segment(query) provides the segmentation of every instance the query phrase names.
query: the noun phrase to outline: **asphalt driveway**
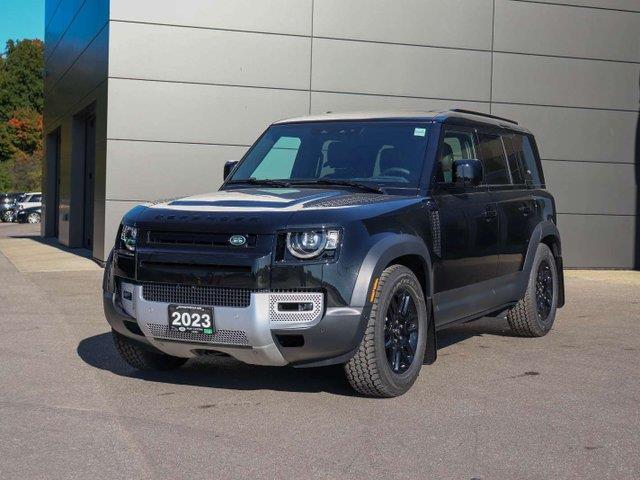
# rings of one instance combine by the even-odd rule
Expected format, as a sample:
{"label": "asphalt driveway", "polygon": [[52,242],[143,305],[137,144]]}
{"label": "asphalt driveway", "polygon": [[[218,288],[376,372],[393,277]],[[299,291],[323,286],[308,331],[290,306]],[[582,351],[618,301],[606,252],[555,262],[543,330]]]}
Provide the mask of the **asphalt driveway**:
{"label": "asphalt driveway", "polygon": [[[560,311],[552,333],[541,339],[512,338],[505,320],[485,319],[439,333],[439,359],[434,366],[425,367],[413,389],[402,398],[383,400],[361,398],[350,392],[340,368],[304,370],[247,366],[230,359],[195,360],[174,373],[136,373],[117,357],[102,313],[99,270],[36,271],[22,272],[0,252],[0,479],[48,479],[313,478],[566,479],[640,479],[640,273],[568,272],[566,307]],[[0,237],[29,235],[38,232],[32,227],[0,224]]]}

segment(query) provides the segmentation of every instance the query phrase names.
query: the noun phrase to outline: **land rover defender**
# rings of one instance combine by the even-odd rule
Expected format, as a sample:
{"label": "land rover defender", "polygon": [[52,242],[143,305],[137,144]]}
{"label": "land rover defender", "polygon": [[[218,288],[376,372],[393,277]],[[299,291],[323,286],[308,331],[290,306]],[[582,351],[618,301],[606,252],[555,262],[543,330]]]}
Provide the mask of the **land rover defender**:
{"label": "land rover defender", "polygon": [[547,192],[534,135],[513,121],[477,112],[453,110],[443,112],[397,112],[381,114],[327,114],[280,121],[270,125],[239,162],[226,162],[222,187],[217,192],[135,207],[124,216],[106,266],[103,287],[104,308],[119,355],[136,369],[172,369],[199,355],[229,355],[243,362],[258,365],[308,367],[343,364],[346,377],[356,391],[369,396],[391,397],[403,394],[413,385],[423,365],[435,362],[437,354],[436,331],[457,322],[465,322],[488,316],[506,316],[514,336],[543,337],[552,328],[557,308],[564,304],[561,246],[553,197]]}

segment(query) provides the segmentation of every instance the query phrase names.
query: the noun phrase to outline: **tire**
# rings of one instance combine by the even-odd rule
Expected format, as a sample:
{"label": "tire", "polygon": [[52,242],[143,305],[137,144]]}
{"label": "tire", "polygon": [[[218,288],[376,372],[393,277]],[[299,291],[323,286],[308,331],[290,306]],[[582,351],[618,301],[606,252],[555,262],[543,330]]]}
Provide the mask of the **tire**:
{"label": "tire", "polygon": [[12,217],[10,213],[6,211],[0,215],[0,218],[2,222],[8,223],[12,222]]}
{"label": "tire", "polygon": [[156,371],[163,371],[175,369],[180,367],[186,363],[188,359],[171,356],[158,351],[152,351],[150,347],[145,347],[112,329],[112,334],[115,346],[120,356],[124,361],[137,370]]}
{"label": "tire", "polygon": [[[541,243],[537,249],[524,297],[508,312],[507,319],[513,333],[518,336],[527,337],[540,337],[546,335],[552,327],[555,319],[558,297],[558,276],[555,258],[547,245]],[[551,294],[550,300],[548,293],[536,296],[538,288]],[[549,277],[552,283],[551,288],[547,286],[545,278]],[[541,282],[537,281],[542,274]]]}
{"label": "tire", "polygon": [[[353,389],[366,396],[391,398],[401,395],[408,391],[419,375],[425,353],[428,323],[428,317],[425,300],[421,284],[411,270],[401,265],[392,265],[383,271],[378,283],[370,315],[363,339],[356,353],[345,365],[346,376]],[[409,363],[405,362],[400,364],[407,369],[394,371],[393,360],[397,356],[392,349],[388,359],[389,353],[385,347],[394,348],[394,336],[397,329],[387,328],[387,319],[393,318],[394,308],[401,314],[403,309],[407,313],[402,318],[411,318],[406,325],[417,326],[417,334],[406,335],[409,329],[403,330],[402,335],[405,339],[409,337],[415,339],[414,353]],[[405,296],[410,295],[409,307],[404,303],[395,303],[398,296]]]}
{"label": "tire", "polygon": [[26,222],[32,224],[37,224],[41,222],[41,217],[39,213],[35,212],[28,214],[27,217]]}

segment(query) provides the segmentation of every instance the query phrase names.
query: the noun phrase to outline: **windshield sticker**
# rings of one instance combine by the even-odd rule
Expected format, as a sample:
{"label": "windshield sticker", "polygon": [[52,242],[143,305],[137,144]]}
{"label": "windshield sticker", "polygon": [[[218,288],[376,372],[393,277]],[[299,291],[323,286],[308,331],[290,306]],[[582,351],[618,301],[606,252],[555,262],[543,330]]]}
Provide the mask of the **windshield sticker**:
{"label": "windshield sticker", "polygon": [[414,131],[414,136],[425,137],[426,133],[426,128],[415,128]]}

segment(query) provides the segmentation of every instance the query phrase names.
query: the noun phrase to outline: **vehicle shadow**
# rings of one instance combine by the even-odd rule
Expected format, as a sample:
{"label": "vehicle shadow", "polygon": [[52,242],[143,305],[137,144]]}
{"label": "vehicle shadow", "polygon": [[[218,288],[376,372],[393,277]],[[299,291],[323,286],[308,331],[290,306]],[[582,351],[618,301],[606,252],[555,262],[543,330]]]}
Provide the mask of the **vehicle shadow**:
{"label": "vehicle shadow", "polygon": [[[82,339],[77,348],[77,353],[84,362],[95,368],[112,372],[117,375],[152,382],[237,390],[266,390],[313,393],[322,392],[347,396],[359,396],[349,386],[340,365],[306,369],[298,369],[291,367],[269,367],[248,365],[229,357],[200,357],[192,359],[180,369],[172,371],[145,372],[136,370],[127,365],[119,356],[112,341],[111,333],[108,332]],[[493,318],[455,326],[437,333],[439,349],[443,349],[474,336],[483,335],[511,335],[505,320]]]}
{"label": "vehicle shadow", "polygon": [[148,372],[135,370],[121,360],[113,344],[111,333],[104,333],[83,339],[77,347],[77,353],[82,360],[93,367],[109,371],[117,375],[147,381],[173,384],[237,390],[267,390],[314,393],[319,392],[326,392],[339,395],[357,396],[349,386],[340,366],[303,369],[297,369],[290,367],[269,367],[248,365],[229,357],[200,357],[192,359],[179,370]]}

